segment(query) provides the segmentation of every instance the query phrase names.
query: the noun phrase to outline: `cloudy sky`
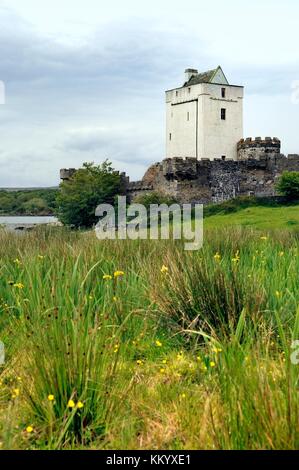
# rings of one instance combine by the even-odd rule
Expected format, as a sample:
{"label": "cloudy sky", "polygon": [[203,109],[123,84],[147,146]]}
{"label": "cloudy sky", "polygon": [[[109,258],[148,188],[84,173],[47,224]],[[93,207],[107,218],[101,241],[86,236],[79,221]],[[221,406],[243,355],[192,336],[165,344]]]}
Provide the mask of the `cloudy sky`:
{"label": "cloudy sky", "polygon": [[0,106],[0,187],[31,186],[49,186],[58,184],[59,168],[64,167],[78,167],[85,161],[101,161],[108,157],[117,169],[127,172],[132,179],[140,179],[148,165],[165,158],[164,129],[164,90],[182,85],[184,68],[191,67],[204,70],[221,64],[230,83],[245,85],[244,119],[246,136],[276,136],[282,139],[284,153],[299,153],[298,125],[299,121],[299,100],[292,99],[293,86],[299,87],[299,0],[218,0],[211,1],[193,0],[186,2],[175,0],[59,0],[0,0],[0,79],[6,86],[6,103]]}

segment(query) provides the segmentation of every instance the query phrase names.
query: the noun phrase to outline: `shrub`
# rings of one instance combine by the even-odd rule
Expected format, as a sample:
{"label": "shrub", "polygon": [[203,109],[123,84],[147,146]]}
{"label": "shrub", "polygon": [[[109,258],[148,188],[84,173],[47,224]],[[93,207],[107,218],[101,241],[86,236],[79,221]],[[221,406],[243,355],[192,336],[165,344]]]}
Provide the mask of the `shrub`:
{"label": "shrub", "polygon": [[[168,269],[167,275],[162,275],[161,283],[153,282],[152,299],[157,305],[159,310],[174,329],[186,332],[203,330],[208,333],[214,330],[221,334],[227,335],[237,323],[243,311],[250,312],[251,316],[259,316],[266,300],[265,291],[249,280],[247,267],[244,274],[243,263],[249,264],[248,255],[241,252],[236,247],[230,246],[230,253],[227,248],[228,256],[224,258],[217,252],[213,254],[208,250],[204,250],[199,254],[182,253],[178,250],[165,262]],[[250,281],[244,283],[244,277]]]}
{"label": "shrub", "polygon": [[23,203],[20,209],[26,213],[33,214],[47,213],[48,211],[48,207],[46,201],[45,201],[41,198],[33,198]]}
{"label": "shrub", "polygon": [[288,172],[288,171],[283,173],[278,182],[276,186],[276,188],[279,194],[283,195],[292,200],[299,199],[299,172]]}
{"label": "shrub", "polygon": [[177,200],[173,197],[168,196],[158,192],[151,192],[153,193],[148,193],[137,197],[134,202],[144,205],[149,211],[150,205],[157,204],[159,205],[164,204],[169,205],[176,204]]}
{"label": "shrub", "polygon": [[115,196],[120,190],[120,175],[112,168],[111,163],[107,160],[100,165],[95,165],[92,163],[84,163],[83,167],[76,172],[69,181],[65,181],[61,183],[59,192],[57,198],[57,208],[56,212],[59,219],[63,224],[76,226],[76,228],[83,227],[92,227],[97,221],[95,214],[95,210],[98,205],[104,203],[113,204]]}

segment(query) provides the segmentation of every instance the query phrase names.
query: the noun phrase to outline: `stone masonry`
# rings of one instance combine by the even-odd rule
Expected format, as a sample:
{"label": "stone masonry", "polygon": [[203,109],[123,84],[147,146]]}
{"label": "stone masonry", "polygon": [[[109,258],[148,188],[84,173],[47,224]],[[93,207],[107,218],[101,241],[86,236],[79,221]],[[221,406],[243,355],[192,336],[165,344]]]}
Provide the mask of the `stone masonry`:
{"label": "stone masonry", "polygon": [[[121,174],[122,180],[123,194],[126,194],[132,202],[140,195],[156,192],[173,197],[181,203],[211,203],[220,202],[244,195],[253,195],[258,197],[275,196],[275,184],[279,176],[285,171],[299,171],[299,155],[290,155],[286,156],[280,153],[280,141],[276,138],[242,139],[238,144],[238,160],[220,159],[209,160],[205,159],[198,160],[194,158],[169,158],[153,165],[147,170],[142,180],[131,183],[125,173]],[[61,174],[61,179],[68,179],[68,170],[62,169]],[[71,169],[71,174],[75,173]]]}

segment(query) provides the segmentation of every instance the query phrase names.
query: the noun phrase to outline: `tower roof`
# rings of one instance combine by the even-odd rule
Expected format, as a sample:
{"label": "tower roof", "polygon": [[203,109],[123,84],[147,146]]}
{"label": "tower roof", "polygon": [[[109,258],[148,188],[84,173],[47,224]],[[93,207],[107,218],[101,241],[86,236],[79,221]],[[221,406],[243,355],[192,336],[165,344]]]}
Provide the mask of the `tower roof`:
{"label": "tower roof", "polygon": [[202,83],[220,83],[227,84],[228,86],[228,82],[223,72],[222,68],[219,65],[217,68],[200,73],[197,73],[191,76],[189,80],[183,85],[186,86],[190,86]]}

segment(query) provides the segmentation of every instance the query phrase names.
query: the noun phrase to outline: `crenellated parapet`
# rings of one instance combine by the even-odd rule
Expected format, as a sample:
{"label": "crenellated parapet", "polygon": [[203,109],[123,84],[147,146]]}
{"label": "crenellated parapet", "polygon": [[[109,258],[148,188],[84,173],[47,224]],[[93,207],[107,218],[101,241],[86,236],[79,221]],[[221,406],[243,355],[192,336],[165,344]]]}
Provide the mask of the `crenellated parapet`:
{"label": "crenellated parapet", "polygon": [[194,158],[169,158],[162,161],[162,169],[164,177],[168,179],[178,179],[182,180],[186,179],[189,180],[195,178],[197,174],[198,170],[198,160]]}
{"label": "crenellated parapet", "polygon": [[257,159],[257,160],[265,156],[275,156],[281,154],[281,143],[279,139],[275,137],[264,137],[266,138],[257,137],[253,138],[249,137],[250,138],[242,139],[240,140],[237,145],[238,160]]}

